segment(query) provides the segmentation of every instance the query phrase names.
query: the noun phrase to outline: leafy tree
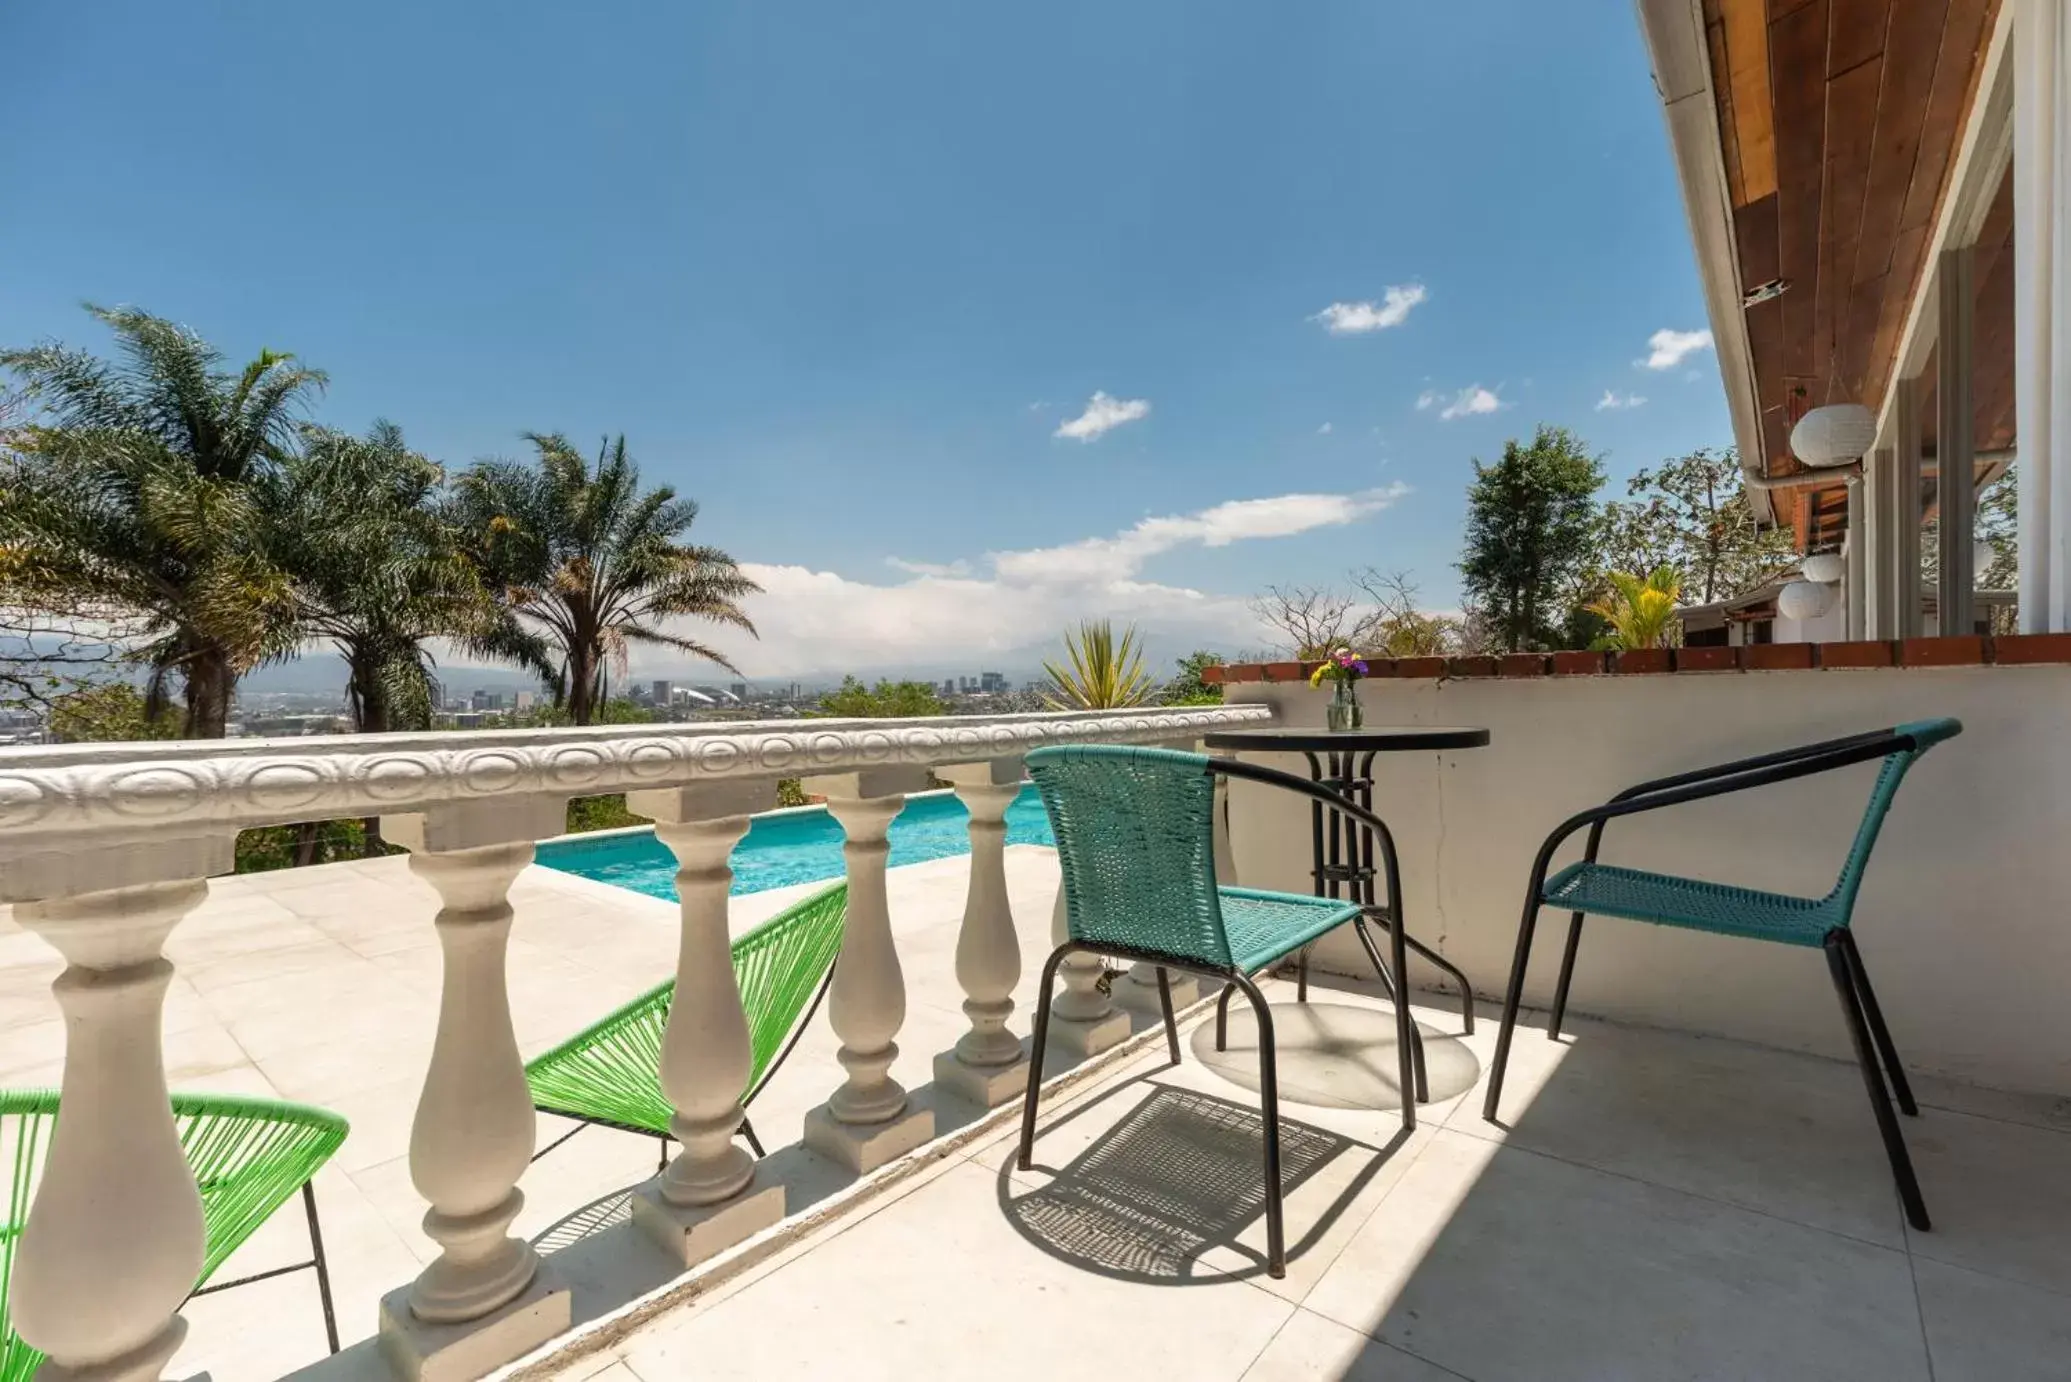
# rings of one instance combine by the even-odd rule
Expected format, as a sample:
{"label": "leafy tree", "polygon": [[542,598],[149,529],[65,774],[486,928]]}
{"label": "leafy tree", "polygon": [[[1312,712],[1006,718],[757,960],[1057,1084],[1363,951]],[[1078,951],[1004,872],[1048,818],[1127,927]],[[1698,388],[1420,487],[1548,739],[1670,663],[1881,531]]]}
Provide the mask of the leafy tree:
{"label": "leafy tree", "polygon": [[1373,604],[1355,632],[1353,646],[1363,652],[1391,657],[1444,656],[1461,648],[1466,633],[1459,619],[1423,612],[1418,607],[1418,590],[1406,572],[1383,573],[1371,567],[1353,574],[1353,582]]}
{"label": "leafy tree", "polygon": [[1603,466],[1568,429],[1540,425],[1528,447],[1508,440],[1501,460],[1490,466],[1475,460],[1475,478],[1470,487],[1464,551],[1460,567],[1465,592],[1501,648],[1512,651],[1543,647],[1561,639],[1558,622],[1568,611],[1564,598],[1587,561],[1597,525],[1593,498],[1603,482]]}
{"label": "leafy tree", "polygon": [[53,737],[62,743],[117,742],[178,739],[181,735],[180,716],[165,707],[152,714],[142,693],[129,683],[112,681],[59,694],[50,703],[47,725]]}
{"label": "leafy tree", "polygon": [[1088,621],[1064,635],[1069,668],[1046,660],[1044,670],[1051,680],[1051,689],[1043,696],[1047,707],[1058,710],[1126,708],[1146,704],[1156,689],[1144,667],[1135,629],[1129,627],[1117,641],[1110,620]]}
{"label": "leafy tree", "polygon": [[1162,704],[1179,706],[1223,703],[1224,698],[1222,685],[1207,683],[1202,676],[1206,668],[1222,664],[1225,659],[1210,651],[1198,650],[1177,660],[1178,674],[1166,682],[1158,697]]}
{"label": "leafy tree", "polygon": [[879,679],[874,687],[866,687],[854,675],[848,675],[838,689],[823,694],[819,703],[819,714],[826,716],[844,718],[911,718],[945,714],[948,710],[932,684],[920,681]]}
{"label": "leafy tree", "polygon": [[1665,564],[1680,573],[1682,590],[1694,604],[1707,604],[1745,594],[1793,570],[1798,560],[1792,533],[1777,527],[1759,528],[1742,479],[1736,452],[1730,448],[1716,454],[1703,448],[1634,475],[1627,484],[1628,500],[1604,504],[1599,556],[1605,570],[1650,571]]}
{"label": "leafy tree", "polygon": [[181,326],[133,309],[87,308],[118,337],[116,363],[56,343],[0,352],[0,366],[14,371],[39,413],[38,420],[12,429],[0,468],[0,542],[10,594],[65,609],[90,604],[136,621],[140,642],[132,654],[150,669],[147,699],[155,709],[177,683],[186,700],[183,730],[188,737],[222,737],[236,680],[260,662],[292,652],[300,639],[300,608],[287,575],[271,559],[272,501],[281,463],[292,449],[300,412],[326,380],[288,355],[264,350],[240,370],[226,370],[221,353]]}
{"label": "leafy tree", "polygon": [[738,601],[760,589],[726,552],[681,540],[697,518],[697,506],[666,485],[644,490],[622,436],[601,446],[594,467],[560,434],[527,434],[536,452],[532,465],[498,460],[481,462],[458,479],[452,514],[483,577],[534,636],[525,659],[577,725],[590,725],[605,694],[607,668],[624,675],[630,644],[666,647],[737,671],[722,652],[665,627],[665,621],[688,618],[756,632]]}
{"label": "leafy tree", "polygon": [[1605,621],[1609,630],[1603,641],[1615,649],[1643,649],[1667,646],[1675,623],[1674,617],[1680,593],[1680,581],[1674,568],[1663,564],[1653,569],[1645,578],[1622,572],[1609,572],[1606,577],[1612,593],[1587,607]]}

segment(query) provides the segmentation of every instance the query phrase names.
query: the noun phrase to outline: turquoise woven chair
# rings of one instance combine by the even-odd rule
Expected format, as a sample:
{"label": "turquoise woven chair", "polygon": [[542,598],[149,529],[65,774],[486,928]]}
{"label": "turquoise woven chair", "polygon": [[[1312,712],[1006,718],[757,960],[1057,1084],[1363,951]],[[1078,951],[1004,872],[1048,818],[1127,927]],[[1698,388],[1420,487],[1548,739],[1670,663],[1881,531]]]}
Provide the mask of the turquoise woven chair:
{"label": "turquoise woven chair", "polygon": [[[345,1119],[326,1110],[287,1102],[229,1095],[174,1094],[171,1103],[183,1149],[197,1181],[205,1223],[204,1263],[192,1295],[209,1294],[304,1269],[314,1268],[330,1352],[340,1350],[332,1297],[311,1178],[341,1145],[349,1130]],[[59,1092],[53,1089],[0,1090],[0,1146],[10,1150],[11,1192],[7,1222],[0,1226],[0,1382],[27,1382],[46,1357],[15,1333],[8,1300],[15,1254],[59,1114]],[[223,1263],[299,1189],[302,1193],[312,1251],[312,1259],[222,1283],[208,1284]]]}
{"label": "turquoise woven chair", "polygon": [[[533,1156],[537,1160],[592,1124],[656,1137],[661,1140],[660,1164],[665,1169],[673,1108],[660,1087],[659,1066],[662,1039],[675,985],[672,979],[639,996],[526,1065],[526,1074],[536,1109],[578,1121],[577,1127]],[[753,1066],[741,1100],[744,1109],[773,1075],[809,1024],[830,983],[845,924],[847,886],[840,882],[790,907],[732,942],[733,967],[750,1029]],[[758,1157],[766,1154],[744,1112],[741,1130]]]}
{"label": "turquoise woven chair", "polygon": [[[1892,1106],[1893,1097],[1907,1116],[1918,1110],[1852,933],[1851,922],[1862,875],[1897,790],[1912,764],[1929,749],[1963,730],[1955,719],[1934,719],[1817,743],[1641,784],[1563,823],[1543,844],[1534,862],[1483,1112],[1494,1123],[1539,910],[1550,905],[1572,912],[1548,1028],[1550,1039],[1560,1035],[1585,914],[1610,916],[1792,945],[1823,948],[1908,1219],[1923,1232],[1931,1225]],[[1616,818],[1882,760],[1863,819],[1834,886],[1822,897],[1804,898],[1602,864],[1596,860],[1606,824]],[[1586,826],[1589,831],[1583,860],[1548,876],[1552,856],[1561,844]]]}
{"label": "turquoise woven chair", "polygon": [[[1366,909],[1357,902],[1217,885],[1213,856],[1214,775],[1239,776],[1320,798],[1375,828],[1388,880],[1390,915],[1400,918],[1400,885],[1392,838],[1382,821],[1312,782],[1257,765],[1153,748],[1084,746],[1036,749],[1025,760],[1051,820],[1061,864],[1070,938],[1048,957],[1039,989],[1018,1164],[1030,1169],[1053,986],[1060,961],[1078,951],[1148,962],[1156,967],[1170,1058],[1181,1059],[1166,970],[1176,969],[1234,985],[1245,992],[1259,1027],[1269,1275],[1285,1276],[1277,1085],[1273,1017],[1253,977],[1340,925],[1352,923],[1376,968],[1389,973],[1366,926]],[[1411,1019],[1407,1003],[1396,1004],[1404,1127],[1414,1127]],[[1390,928],[1394,976],[1406,973],[1402,925]]]}

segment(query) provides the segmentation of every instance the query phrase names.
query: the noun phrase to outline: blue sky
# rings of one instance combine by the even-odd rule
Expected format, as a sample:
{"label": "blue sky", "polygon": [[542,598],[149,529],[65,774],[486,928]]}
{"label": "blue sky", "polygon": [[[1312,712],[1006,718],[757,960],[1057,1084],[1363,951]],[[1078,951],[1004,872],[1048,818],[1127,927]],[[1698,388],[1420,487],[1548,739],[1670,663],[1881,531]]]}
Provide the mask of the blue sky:
{"label": "blue sky", "polygon": [[1731,441],[1715,359],[1698,343],[1663,370],[1642,367],[1656,332],[1700,332],[1706,321],[1658,104],[1631,9],[1623,3],[1161,3],[552,5],[369,1],[321,6],[12,3],[0,13],[0,45],[13,56],[0,110],[0,340],[101,342],[78,301],[128,302],[186,322],[240,360],[262,346],[293,350],[333,376],[321,419],[354,430],[383,415],[448,465],[519,449],[523,429],[625,433],[647,472],[701,501],[698,536],[753,564],[770,591],[752,607],[766,638],[726,644],[751,674],[970,660],[1042,644],[1082,613],[1138,619],[1163,643],[1260,646],[1243,599],[1268,583],[1331,581],[1354,564],[1409,569],[1432,607],[1451,607],[1468,463],[1545,420],[1576,427],[1621,477],[1670,453]]}

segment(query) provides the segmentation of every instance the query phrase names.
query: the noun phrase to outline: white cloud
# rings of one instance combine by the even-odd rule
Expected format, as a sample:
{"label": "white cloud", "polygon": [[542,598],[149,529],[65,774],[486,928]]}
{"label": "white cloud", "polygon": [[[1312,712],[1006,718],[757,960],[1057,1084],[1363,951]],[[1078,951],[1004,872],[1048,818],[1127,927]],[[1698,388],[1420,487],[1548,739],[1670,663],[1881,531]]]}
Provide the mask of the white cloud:
{"label": "white cloud", "polygon": [[1090,442],[1116,427],[1145,417],[1151,412],[1151,404],[1145,399],[1118,399],[1104,392],[1096,391],[1081,414],[1060,424],[1053,433],[1054,437]]}
{"label": "white cloud", "polygon": [[1326,421],[1316,429],[1318,435],[1330,435],[1334,430],[1332,422]]}
{"label": "white cloud", "polygon": [[1402,325],[1415,307],[1425,301],[1428,293],[1422,284],[1388,285],[1381,301],[1334,302],[1308,319],[1322,323],[1331,335],[1363,334]]}
{"label": "white cloud", "polygon": [[913,561],[892,556],[885,559],[888,566],[911,575],[932,578],[961,578],[970,575],[970,567],[966,561],[958,560],[945,564],[941,564]]}
{"label": "white cloud", "polygon": [[1427,389],[1420,393],[1414,406],[1419,410],[1427,410],[1438,404],[1441,400],[1441,396],[1437,391]]}
{"label": "white cloud", "polygon": [[[1393,504],[1409,490],[1400,483],[1378,490],[1341,494],[1294,494],[1226,502],[1193,513],[1148,517],[1119,532],[1045,548],[988,553],[982,575],[973,563],[889,562],[910,578],[879,584],[799,565],[744,563],[743,570],[764,588],[744,604],[762,634],[759,641],[728,631],[686,624],[682,631],[728,652],[750,676],[780,676],[887,668],[1051,648],[1062,628],[1087,615],[1137,624],[1163,642],[1242,647],[1270,641],[1244,598],[1145,580],[1143,567],[1155,557],[1183,547],[1220,548],[1248,540],[1291,536],[1353,523]],[[668,672],[667,654],[635,654],[635,674]]]}
{"label": "white cloud", "polygon": [[[1460,390],[1439,413],[1440,420],[1451,421],[1465,416],[1495,413],[1506,405],[1494,391],[1475,384]],[[1419,407],[1427,406],[1420,396]]]}
{"label": "white cloud", "polygon": [[1675,367],[1689,355],[1713,347],[1713,336],[1710,330],[1680,331],[1664,328],[1655,332],[1648,338],[1649,354],[1644,359],[1634,362],[1641,367],[1656,371],[1665,371]]}
{"label": "white cloud", "polygon": [[1614,390],[1607,388],[1594,406],[1596,411],[1635,409],[1642,406],[1648,401],[1644,396],[1629,393],[1621,395]]}

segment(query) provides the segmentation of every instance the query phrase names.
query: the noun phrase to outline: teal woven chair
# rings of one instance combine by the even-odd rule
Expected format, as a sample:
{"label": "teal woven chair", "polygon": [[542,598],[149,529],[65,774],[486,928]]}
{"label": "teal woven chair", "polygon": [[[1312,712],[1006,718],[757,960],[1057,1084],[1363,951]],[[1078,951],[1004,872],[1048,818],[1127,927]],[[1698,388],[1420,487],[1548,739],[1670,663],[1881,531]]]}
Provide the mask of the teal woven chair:
{"label": "teal woven chair", "polygon": [[[660,1087],[659,1066],[662,1039],[675,985],[672,979],[636,998],[526,1065],[526,1075],[536,1109],[578,1121],[578,1127],[535,1154],[534,1161],[592,1124],[660,1138],[660,1164],[665,1169],[673,1108]],[[753,1067],[741,1100],[744,1109],[774,1074],[810,1022],[829,986],[845,923],[847,888],[844,882],[828,888],[783,911],[733,942],[731,959],[750,1029]],[[741,1129],[757,1156],[767,1155],[744,1112]]]}
{"label": "teal woven chair", "polygon": [[[198,1184],[205,1224],[204,1263],[192,1295],[209,1294],[304,1269],[314,1268],[330,1352],[340,1350],[332,1297],[311,1179],[342,1143],[349,1130],[345,1119],[326,1110],[287,1102],[229,1095],[175,1094],[171,1102],[182,1146]],[[59,1113],[59,1093],[53,1089],[0,1090],[0,1144],[11,1154],[11,1194],[7,1222],[0,1226],[0,1382],[27,1382],[45,1358],[14,1331],[8,1300],[15,1254]],[[298,1189],[302,1193],[312,1252],[311,1260],[212,1285],[213,1274]]]}
{"label": "teal woven chair", "polygon": [[[1483,1112],[1487,1121],[1497,1122],[1502,1084],[1540,908],[1550,906],[1570,911],[1571,919],[1548,1028],[1550,1039],[1560,1035],[1585,914],[1610,916],[1824,950],[1887,1154],[1909,1221],[1923,1232],[1931,1225],[1892,1106],[1893,1097],[1907,1116],[1918,1110],[1852,933],[1851,922],[1862,875],[1897,790],[1912,764],[1929,749],[1963,730],[1955,719],[1934,719],[1817,743],[1641,784],[1563,823],[1543,844],[1534,862]],[[1605,826],[1613,819],[1881,760],[1868,805],[1835,884],[1823,897],[1807,898],[1630,869],[1597,862]],[[1552,856],[1560,845],[1586,826],[1589,832],[1583,860],[1548,877]]]}
{"label": "teal woven chair", "polygon": [[[1081,950],[1155,965],[1171,1062],[1181,1060],[1166,971],[1176,969],[1237,986],[1251,1003],[1259,1026],[1269,1275],[1285,1275],[1275,1044],[1271,1012],[1253,977],[1331,930],[1351,922],[1377,968],[1389,973],[1367,928],[1365,906],[1339,899],[1218,886],[1213,866],[1214,775],[1239,776],[1320,798],[1375,828],[1388,880],[1390,915],[1400,918],[1400,884],[1392,838],[1381,820],[1312,782],[1257,765],[1151,748],[1075,746],[1033,750],[1025,760],[1049,815],[1060,858],[1070,938],[1049,956],[1040,984],[1018,1161],[1024,1171],[1032,1166],[1034,1131],[1055,975],[1063,958]],[[1411,1018],[1406,1002],[1396,1006],[1404,1127],[1414,1127]],[[1404,926],[1390,928],[1394,976],[1405,974]]]}

